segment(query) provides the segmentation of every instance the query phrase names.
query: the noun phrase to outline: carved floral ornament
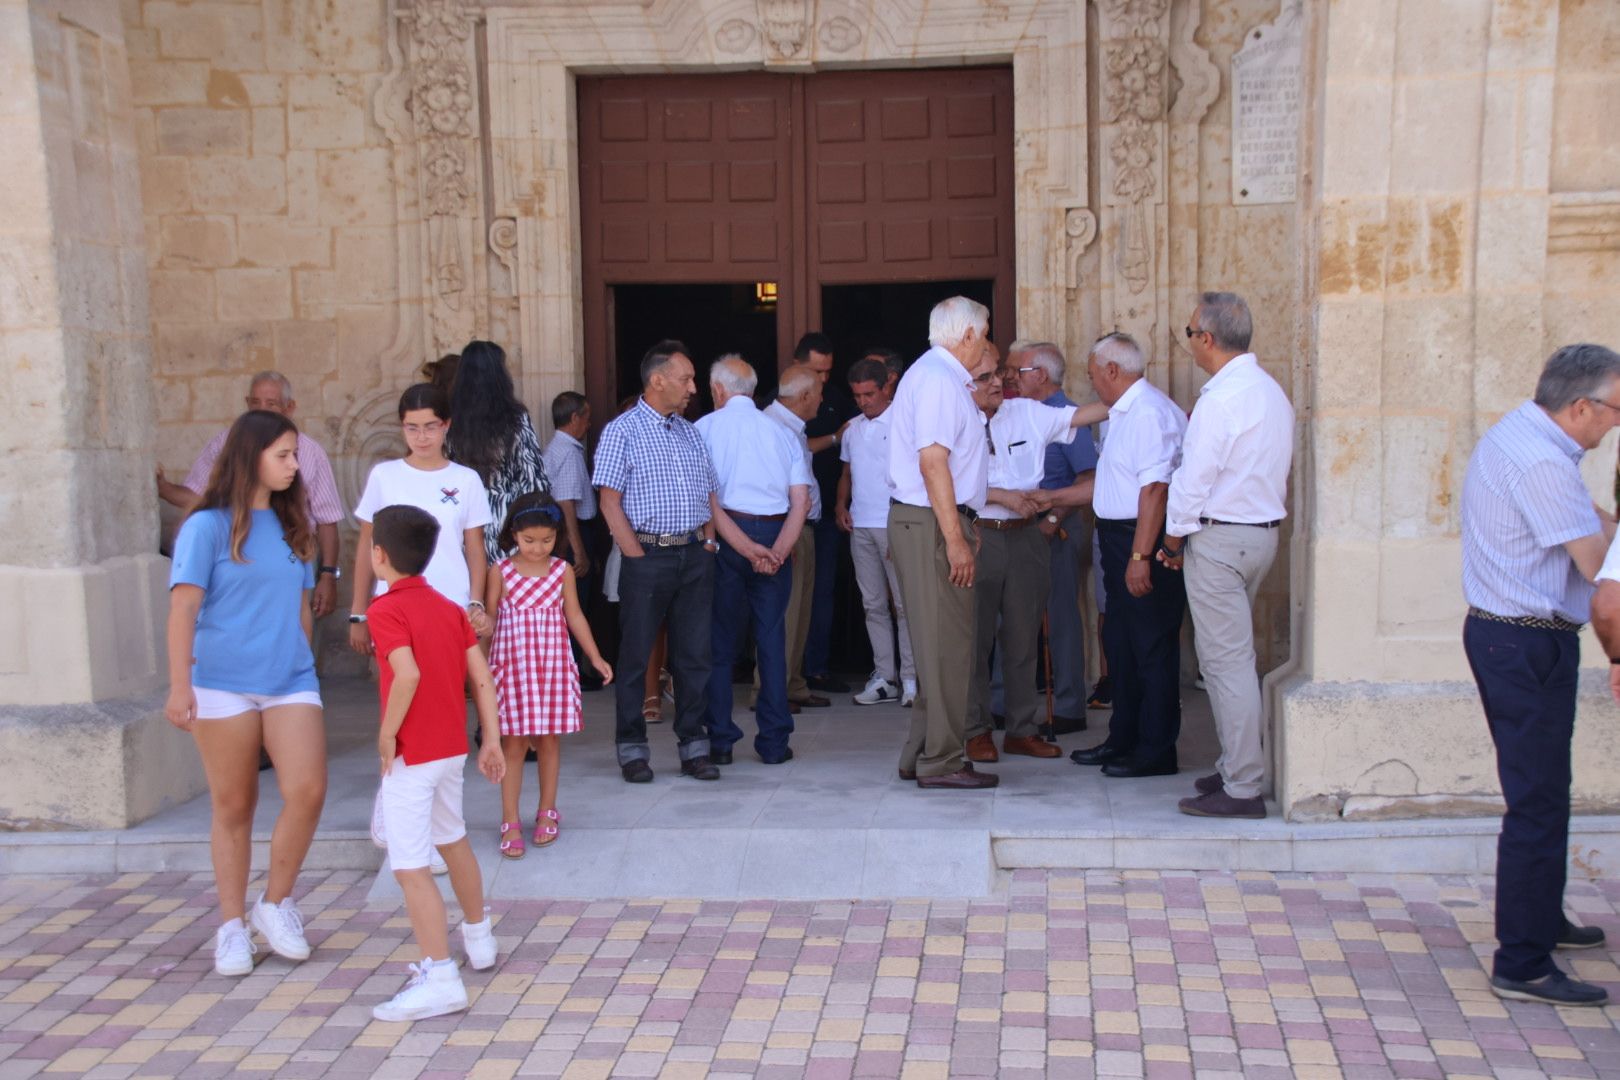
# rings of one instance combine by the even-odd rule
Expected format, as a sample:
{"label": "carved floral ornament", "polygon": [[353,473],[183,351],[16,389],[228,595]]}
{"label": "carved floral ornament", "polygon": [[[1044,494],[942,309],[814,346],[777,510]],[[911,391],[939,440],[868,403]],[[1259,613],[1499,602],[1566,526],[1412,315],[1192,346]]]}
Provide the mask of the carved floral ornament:
{"label": "carved floral ornament", "polygon": [[[753,46],[757,38],[763,37],[778,60],[791,60],[803,54],[810,39],[810,30],[815,21],[813,17],[813,0],[757,0],[757,23],[738,17],[727,19],[714,32],[715,45],[722,53],[742,54]],[[843,53],[852,50],[864,39],[863,27],[844,15],[836,15],[820,23],[815,36],[830,52]]]}
{"label": "carved floral ornament", "polygon": [[1117,122],[1129,115],[1145,121],[1155,121],[1165,112],[1165,86],[1166,48],[1160,41],[1139,32],[1125,39],[1108,44],[1105,51],[1106,79],[1104,85],[1104,117],[1107,122]]}
{"label": "carved floral ornament", "polygon": [[468,173],[466,141],[474,137],[472,114],[476,104],[472,74],[465,58],[465,46],[472,33],[475,19],[457,0],[425,0],[400,16],[411,24],[411,80],[410,108],[419,142],[425,211],[431,216],[451,216],[465,211],[472,194]]}

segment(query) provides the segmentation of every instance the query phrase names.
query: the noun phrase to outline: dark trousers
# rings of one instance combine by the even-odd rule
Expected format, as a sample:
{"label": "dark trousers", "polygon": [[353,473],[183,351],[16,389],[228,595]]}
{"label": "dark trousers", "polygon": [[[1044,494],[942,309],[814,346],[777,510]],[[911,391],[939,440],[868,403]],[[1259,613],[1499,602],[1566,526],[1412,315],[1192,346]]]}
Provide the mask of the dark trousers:
{"label": "dark trousers", "polygon": [[[600,515],[579,522],[581,539],[589,557],[591,572],[576,579],[578,598],[598,648],[611,665],[615,662],[616,652],[615,644],[616,636],[612,608],[603,594],[603,571],[612,542],[603,519]],[[579,643],[575,641],[572,645],[575,660],[583,681],[593,686],[599,680],[585,659]],[[571,555],[569,561],[577,566],[577,555]]]}
{"label": "dark trousers", "polygon": [[1551,953],[1564,926],[1563,893],[1566,880],[1570,809],[1571,753],[1579,662],[1579,640],[1574,632],[1523,627],[1470,617],[1464,623],[1463,644],[1478,687],[1497,757],[1498,773],[1506,805],[1497,854],[1495,976],[1524,981],[1538,979],[1554,969]]}
{"label": "dark trousers", "polygon": [[616,671],[616,744],[619,764],[649,759],[646,726],[642,713],[644,680],[651,650],[660,625],[668,625],[668,666],[674,682],[676,712],[674,728],[682,761],[709,754],[709,744],[704,722],[710,673],[710,638],[716,557],[698,543],[668,548],[645,546],[643,558],[623,558],[619,581],[621,631],[619,665]]}
{"label": "dark trousers", "polygon": [[1179,642],[1186,601],[1182,574],[1151,561],[1151,590],[1143,597],[1132,596],[1124,583],[1135,534],[1135,524],[1117,524],[1099,519],[1097,526],[1107,606],[1103,629],[1103,643],[1114,696],[1107,744],[1129,755],[1134,763],[1150,767],[1176,767],[1176,746],[1181,727]]}
{"label": "dark trousers", "polygon": [[837,570],[842,553],[848,549],[849,537],[837,527],[833,507],[825,506],[820,521],[804,526],[815,530],[815,560],[813,597],[808,634],[803,656],[802,672],[808,677],[820,677],[830,674],[831,634],[834,612]]}
{"label": "dark trousers", "polygon": [[[707,731],[714,751],[727,751],[745,735],[733,720],[732,667],[747,626],[752,628],[759,684],[755,713],[758,730],[754,748],[764,758],[778,758],[786,751],[794,725],[788,706],[785,616],[792,588],[791,563],[770,575],[757,574],[748,560],[723,541],[716,563],[711,639],[713,660],[708,686]],[[768,548],[777,541],[783,522],[739,519],[735,523],[750,539]]]}

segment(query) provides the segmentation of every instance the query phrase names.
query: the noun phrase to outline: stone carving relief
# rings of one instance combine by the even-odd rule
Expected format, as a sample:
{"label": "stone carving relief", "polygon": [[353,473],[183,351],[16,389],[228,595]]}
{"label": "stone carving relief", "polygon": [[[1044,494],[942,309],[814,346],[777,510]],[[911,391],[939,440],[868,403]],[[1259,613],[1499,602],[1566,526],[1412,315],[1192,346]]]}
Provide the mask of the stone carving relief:
{"label": "stone carving relief", "polygon": [[796,58],[805,47],[812,13],[812,0],[758,0],[759,19],[764,36],[778,58],[789,59]]}
{"label": "stone carving relief", "polygon": [[822,24],[818,35],[821,42],[828,50],[840,53],[847,52],[859,44],[864,36],[861,29],[856,23],[840,14]]}
{"label": "stone carving relief", "polygon": [[723,23],[715,32],[715,45],[720,51],[731,54],[742,53],[752,46],[757,36],[757,32],[752,24],[740,18],[733,18]]}
{"label": "stone carving relief", "polygon": [[1071,291],[1079,289],[1081,284],[1081,259],[1097,235],[1097,218],[1091,210],[1081,207],[1072,207],[1065,212],[1064,231],[1066,240],[1065,277],[1065,288]]}
{"label": "stone carving relief", "polygon": [[1113,127],[1106,150],[1112,173],[1108,187],[1114,201],[1124,208],[1115,255],[1118,269],[1132,293],[1142,293],[1151,281],[1154,251],[1153,223],[1149,221],[1147,205],[1159,193],[1160,153],[1166,109],[1166,79],[1167,47],[1159,33],[1170,0],[1103,0],[1100,6],[1111,21],[1114,37],[1104,43],[1103,120]]}

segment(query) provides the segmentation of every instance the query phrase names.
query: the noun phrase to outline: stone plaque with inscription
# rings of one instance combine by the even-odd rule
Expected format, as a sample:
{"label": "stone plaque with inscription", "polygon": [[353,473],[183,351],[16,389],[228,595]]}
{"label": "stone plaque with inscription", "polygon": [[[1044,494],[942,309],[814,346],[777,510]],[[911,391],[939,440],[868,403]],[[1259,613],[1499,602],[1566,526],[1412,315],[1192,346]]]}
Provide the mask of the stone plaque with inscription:
{"label": "stone plaque with inscription", "polygon": [[1233,202],[1240,205],[1292,202],[1295,198],[1303,88],[1302,79],[1303,23],[1300,0],[1286,0],[1276,23],[1251,30],[1231,64]]}

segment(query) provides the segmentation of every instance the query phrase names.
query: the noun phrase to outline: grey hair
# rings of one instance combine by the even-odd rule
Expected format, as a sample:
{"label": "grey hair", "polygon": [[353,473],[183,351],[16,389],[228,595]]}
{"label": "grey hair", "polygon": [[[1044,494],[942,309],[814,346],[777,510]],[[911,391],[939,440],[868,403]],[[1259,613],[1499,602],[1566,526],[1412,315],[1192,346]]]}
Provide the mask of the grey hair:
{"label": "grey hair", "polygon": [[739,354],[734,352],[722,355],[710,366],[708,379],[711,386],[717,385],[725,389],[730,395],[751,396],[755,391],[758,381],[757,374],[751,365]]}
{"label": "grey hair", "polygon": [[1066,362],[1060,347],[1050,342],[1041,341],[1032,343],[1024,350],[1029,354],[1024,365],[1036,367],[1045,373],[1050,383],[1061,388],[1065,378]]}
{"label": "grey hair", "polygon": [[943,348],[960,344],[971,329],[977,329],[981,337],[987,335],[989,311],[985,306],[964,296],[953,296],[936,304],[929,314],[928,337],[930,345]]}
{"label": "grey hair", "polygon": [[1091,348],[1090,355],[1100,363],[1115,363],[1121,371],[1133,374],[1141,374],[1145,369],[1145,358],[1138,342],[1129,334],[1117,331],[1102,336]]}
{"label": "grey hair", "polygon": [[1550,412],[1560,412],[1579,399],[1596,397],[1615,379],[1620,377],[1620,354],[1604,346],[1588,343],[1566,345],[1553,353],[1545,363],[1537,384],[1534,396],[1535,403]]}
{"label": "grey hair", "polygon": [[1200,296],[1198,318],[1200,330],[1209,332],[1215,345],[1223,351],[1241,353],[1249,350],[1253,331],[1252,317],[1246,301],[1235,293],[1223,292],[1203,292]]}
{"label": "grey hair", "polygon": [[1018,338],[1011,342],[1008,347],[1007,355],[1010,358],[1019,353],[1029,350],[1042,342],[1031,339]]}
{"label": "grey hair", "polygon": [[783,370],[779,379],[777,397],[780,401],[796,398],[811,391],[815,386],[820,376],[806,364],[794,364]]}
{"label": "grey hair", "polygon": [[273,370],[264,370],[255,374],[250,381],[249,388],[250,395],[253,388],[262,383],[272,382],[277,384],[281,392],[284,403],[294,401],[293,389],[289,379],[285,375]]}

